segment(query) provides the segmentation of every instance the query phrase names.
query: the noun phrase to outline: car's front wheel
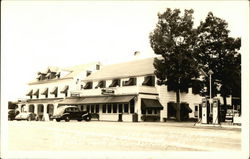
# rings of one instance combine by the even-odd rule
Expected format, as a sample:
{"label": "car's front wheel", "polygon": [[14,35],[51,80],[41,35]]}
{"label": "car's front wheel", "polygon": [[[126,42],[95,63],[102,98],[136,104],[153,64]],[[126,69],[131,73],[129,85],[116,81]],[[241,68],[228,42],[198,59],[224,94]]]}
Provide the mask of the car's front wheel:
{"label": "car's front wheel", "polygon": [[70,120],[69,116],[66,116],[65,118],[65,122],[69,122]]}
{"label": "car's front wheel", "polygon": [[91,119],[91,117],[89,115],[85,117],[85,121],[90,121]]}
{"label": "car's front wheel", "polygon": [[60,122],[60,119],[56,119],[57,122]]}

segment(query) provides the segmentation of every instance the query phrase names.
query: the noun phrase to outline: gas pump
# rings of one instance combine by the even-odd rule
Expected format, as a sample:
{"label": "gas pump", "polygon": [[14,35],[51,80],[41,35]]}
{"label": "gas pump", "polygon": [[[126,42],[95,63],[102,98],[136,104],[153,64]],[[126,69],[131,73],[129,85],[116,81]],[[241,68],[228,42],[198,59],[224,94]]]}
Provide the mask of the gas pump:
{"label": "gas pump", "polygon": [[207,103],[208,103],[206,98],[203,98],[202,101],[202,118],[201,123],[204,124],[208,124],[208,108],[207,105],[208,107]]}
{"label": "gas pump", "polygon": [[213,124],[220,124],[220,119],[219,115],[220,113],[219,108],[220,102],[218,98],[213,98],[213,106],[212,110],[213,114]]}

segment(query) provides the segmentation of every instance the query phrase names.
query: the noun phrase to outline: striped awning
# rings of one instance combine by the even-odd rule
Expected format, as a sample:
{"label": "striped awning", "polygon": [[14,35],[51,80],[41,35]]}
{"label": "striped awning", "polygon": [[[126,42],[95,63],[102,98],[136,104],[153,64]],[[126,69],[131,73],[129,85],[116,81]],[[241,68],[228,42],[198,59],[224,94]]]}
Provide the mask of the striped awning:
{"label": "striped awning", "polygon": [[33,89],[32,89],[25,95],[28,96],[32,96],[33,92]]}
{"label": "striped awning", "polygon": [[66,93],[68,90],[69,86],[67,84],[61,91],[61,93]]}

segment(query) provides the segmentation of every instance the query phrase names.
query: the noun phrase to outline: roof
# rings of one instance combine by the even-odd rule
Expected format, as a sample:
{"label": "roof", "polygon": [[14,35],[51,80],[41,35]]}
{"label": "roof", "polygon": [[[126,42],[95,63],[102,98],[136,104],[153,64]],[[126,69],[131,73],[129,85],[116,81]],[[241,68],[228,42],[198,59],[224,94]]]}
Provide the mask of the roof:
{"label": "roof", "polygon": [[59,80],[72,79],[77,76],[77,75],[83,71],[87,70],[87,69],[93,65],[98,64],[98,62],[93,62],[91,63],[85,64],[74,66],[73,67],[61,68],[53,66],[49,66],[46,70],[40,72],[48,72],[49,68],[52,71],[66,72],[70,72],[63,77],[56,79],[43,80],[39,81],[35,80],[32,81],[28,84],[36,84],[43,83],[54,82],[58,82]]}
{"label": "roof", "polygon": [[154,57],[150,57],[152,58],[149,58],[127,62],[103,66],[100,70],[93,73],[89,76],[84,79],[83,81],[88,81],[103,80],[119,78],[123,78],[134,77],[138,76],[149,75],[154,74],[154,70],[155,70],[153,65],[154,59]]}

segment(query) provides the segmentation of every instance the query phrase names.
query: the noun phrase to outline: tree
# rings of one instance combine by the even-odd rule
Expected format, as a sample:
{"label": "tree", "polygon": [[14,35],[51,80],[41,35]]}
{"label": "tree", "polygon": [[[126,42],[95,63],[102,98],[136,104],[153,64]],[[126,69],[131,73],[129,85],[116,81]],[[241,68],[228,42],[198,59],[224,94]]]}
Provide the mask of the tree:
{"label": "tree", "polygon": [[[241,84],[241,57],[239,52],[238,52],[241,46],[241,38],[235,38],[229,37],[228,23],[224,20],[214,16],[212,12],[209,12],[204,22],[201,21],[200,25],[197,29],[197,33],[196,44],[195,52],[196,58],[202,66],[202,68],[206,73],[211,69],[214,73],[212,76],[213,81],[212,82],[216,89],[213,89],[213,97],[218,92],[223,97],[224,105],[226,105],[226,97],[233,94],[239,96],[240,96]],[[208,83],[208,77],[206,80],[207,88],[209,88]]]}
{"label": "tree", "polygon": [[169,8],[163,13],[158,15],[158,22],[154,31],[150,33],[150,43],[152,48],[157,55],[161,55],[161,58],[155,58],[154,65],[155,69],[155,74],[159,85],[167,85],[172,87],[176,93],[176,100],[177,106],[176,119],[180,122],[180,90],[184,88],[188,88],[193,79],[197,78],[199,76],[198,69],[198,64],[196,60],[192,56],[195,43],[195,31],[193,28],[193,19],[192,15],[194,10],[185,10],[182,16],[179,14],[181,13],[179,9],[172,10]]}

